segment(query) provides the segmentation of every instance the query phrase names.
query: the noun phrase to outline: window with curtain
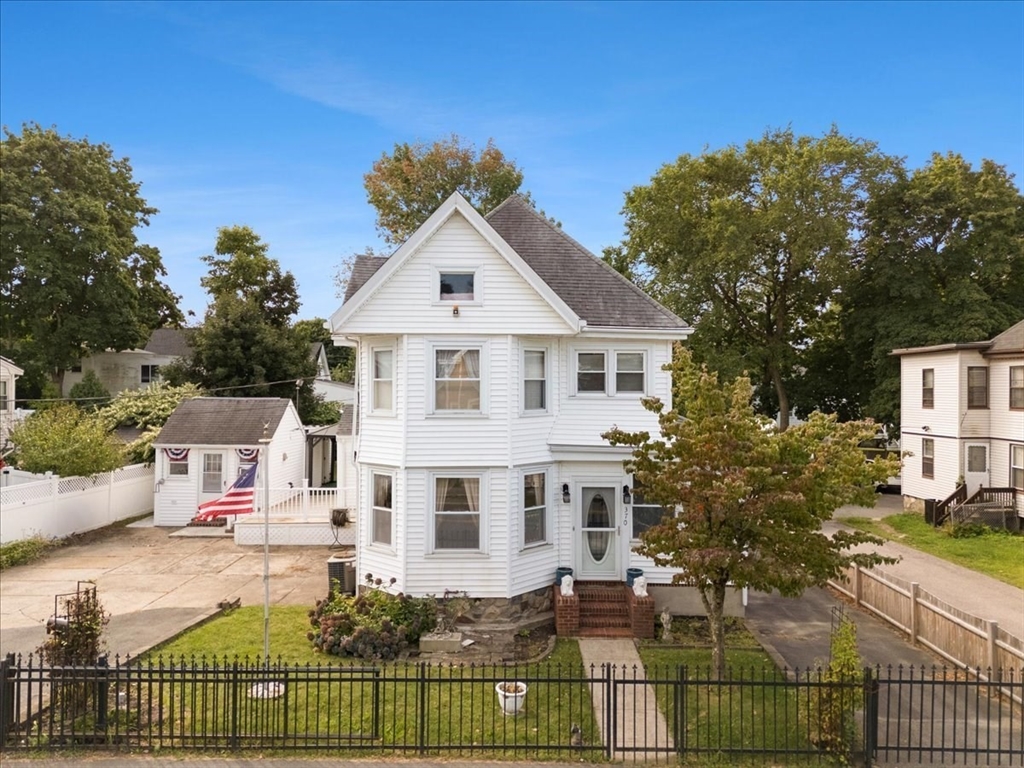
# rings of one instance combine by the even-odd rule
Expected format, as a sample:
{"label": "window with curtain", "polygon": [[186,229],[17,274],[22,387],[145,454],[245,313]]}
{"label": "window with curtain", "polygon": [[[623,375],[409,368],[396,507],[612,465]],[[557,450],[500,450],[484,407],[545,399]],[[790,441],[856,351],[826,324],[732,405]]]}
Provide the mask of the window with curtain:
{"label": "window with curtain", "polygon": [[546,398],[546,350],[525,350],[523,360],[524,402],[523,407],[525,411],[543,411],[547,409]]}
{"label": "window with curtain", "polygon": [[392,530],[393,504],[392,500],[393,478],[389,474],[372,473],[373,502],[372,507],[371,539],[374,544],[392,545]]}
{"label": "window with curtain", "polygon": [[372,409],[380,411],[391,411],[393,407],[393,398],[394,378],[393,365],[394,351],[389,349],[373,350],[372,361]]}
{"label": "window with curtain", "polygon": [[546,489],[546,472],[538,472],[523,475],[523,496],[524,518],[523,526],[524,536],[524,546],[545,543],[547,539],[546,534],[546,502],[547,498]]}
{"label": "window with curtain", "polygon": [[988,367],[968,367],[968,408],[975,409],[982,409],[988,407]]}
{"label": "window with curtain", "polygon": [[923,477],[934,478],[934,440],[926,438],[922,440],[921,472]]}
{"label": "window with curtain", "polygon": [[434,510],[434,549],[439,550],[470,550],[477,551],[481,550],[480,525],[481,516],[480,505],[480,488],[481,482],[479,477],[435,477]]}
{"label": "window with curtain", "polygon": [[435,391],[434,408],[438,411],[481,411],[480,349],[435,349]]}
{"label": "window with curtain", "polygon": [[934,408],[934,369],[924,369],[922,372],[922,408]]}

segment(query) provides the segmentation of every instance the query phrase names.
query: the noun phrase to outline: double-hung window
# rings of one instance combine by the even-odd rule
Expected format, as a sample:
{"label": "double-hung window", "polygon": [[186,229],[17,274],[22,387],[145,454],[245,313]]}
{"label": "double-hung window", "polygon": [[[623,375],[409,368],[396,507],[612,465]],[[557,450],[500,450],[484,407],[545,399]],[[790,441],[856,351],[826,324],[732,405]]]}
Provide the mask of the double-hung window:
{"label": "double-hung window", "polygon": [[435,348],[434,403],[434,411],[462,411],[481,412],[481,350],[477,348]]}
{"label": "double-hung window", "polygon": [[8,381],[0,381],[0,411],[5,411],[10,410],[10,406],[8,404]]}
{"label": "double-hung window", "polygon": [[1010,446],[1010,483],[1012,487],[1024,491],[1024,444],[1014,444]]}
{"label": "double-hung window", "polygon": [[922,477],[930,478],[934,478],[934,440],[929,438],[923,438],[922,443],[921,470]]}
{"label": "double-hung window", "polygon": [[642,351],[577,351],[575,355],[576,365],[576,394],[593,394],[618,395],[643,394],[646,390],[646,353]]}
{"label": "double-hung window", "polygon": [[391,546],[392,542],[393,518],[393,478],[390,474],[374,473],[372,475],[372,504],[371,543]]}
{"label": "double-hung window", "polygon": [[632,538],[635,540],[640,538],[643,532],[660,523],[665,514],[664,508],[646,499],[642,489],[638,484],[634,484],[632,495]]}
{"label": "double-hung window", "polygon": [[1009,408],[1012,410],[1024,410],[1024,366],[1013,366],[1009,368]]}
{"label": "double-hung window", "polygon": [[983,409],[988,407],[988,367],[968,367],[968,409]]}
{"label": "double-hung window", "polygon": [[934,369],[924,369],[922,372],[922,408],[929,409],[934,408]]}
{"label": "double-hung window", "polygon": [[480,476],[435,476],[434,481],[434,513],[433,518],[434,550],[454,551],[481,551],[481,502],[480,498],[481,480]]}
{"label": "double-hung window", "polygon": [[546,377],[546,358],[547,354],[545,350],[534,350],[528,349],[523,351],[523,411],[543,411],[547,410]]}
{"label": "double-hung window", "polygon": [[390,349],[375,349],[372,353],[372,411],[387,412],[393,410],[394,383],[394,351]]}
{"label": "double-hung window", "polygon": [[547,539],[547,492],[546,473],[542,472],[523,474],[523,507],[524,511],[523,526],[523,545],[528,546],[545,543]]}

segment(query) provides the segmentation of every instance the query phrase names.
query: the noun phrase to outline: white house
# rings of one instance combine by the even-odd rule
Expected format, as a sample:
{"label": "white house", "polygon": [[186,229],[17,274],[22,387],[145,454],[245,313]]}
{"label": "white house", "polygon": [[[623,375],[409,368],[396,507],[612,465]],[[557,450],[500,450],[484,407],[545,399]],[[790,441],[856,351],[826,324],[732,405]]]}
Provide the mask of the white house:
{"label": "white house", "polygon": [[357,412],[351,438],[358,535],[358,572],[397,580],[395,588],[416,596],[460,589],[472,597],[514,601],[529,595],[549,595],[557,567],[571,567],[578,581],[624,581],[630,567],[644,568],[649,582],[669,582],[672,576],[630,550],[641,529],[660,518],[659,508],[645,505],[622,466],[629,450],[610,446],[600,435],[612,427],[657,432],[657,419],[640,404],[645,395],[671,401],[670,376],[661,368],[670,360],[673,345],[693,330],[518,198],[510,198],[484,218],[455,193],[390,258],[360,257],[355,263],[344,301],[328,322],[335,343],[356,347]]}
{"label": "white house", "polygon": [[10,360],[0,355],[0,451],[6,446],[9,433],[17,419],[15,415],[16,409],[16,382],[19,377],[24,374],[24,370],[17,366]]}
{"label": "white house", "polygon": [[62,388],[63,397],[69,396],[71,388],[82,380],[88,371],[93,371],[103,386],[113,396],[122,391],[144,388],[161,379],[161,368],[189,354],[188,329],[155,329],[146,345],[142,348],[118,351],[108,350],[85,357],[78,364],[65,373]]}
{"label": "white house", "polygon": [[943,500],[955,491],[959,480],[964,481],[969,496],[980,488],[1015,488],[1017,509],[1024,515],[1024,320],[989,341],[950,344],[893,350],[901,361],[901,449],[910,454],[904,461],[902,487],[907,506],[917,506],[925,499]]}
{"label": "white house", "polygon": [[269,470],[269,485],[274,488],[303,488],[306,437],[302,424],[291,401],[277,398],[230,398],[204,397],[183,401],[168,419],[155,442],[155,466],[154,522],[158,526],[184,526],[195,516],[199,505],[222,496],[240,474],[248,469],[263,451],[262,438],[270,438],[263,467]]}

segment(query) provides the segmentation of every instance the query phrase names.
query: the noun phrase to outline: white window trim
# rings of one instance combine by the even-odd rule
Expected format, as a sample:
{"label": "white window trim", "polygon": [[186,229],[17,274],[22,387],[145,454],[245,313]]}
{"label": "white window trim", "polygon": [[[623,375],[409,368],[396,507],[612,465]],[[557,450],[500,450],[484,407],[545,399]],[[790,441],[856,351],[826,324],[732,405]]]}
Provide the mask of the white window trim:
{"label": "white window trim", "polygon": [[[367,526],[366,542],[367,546],[375,550],[383,551],[393,554],[395,553],[396,527],[396,519],[397,515],[395,507],[396,491],[396,473],[392,471],[378,468],[370,468],[369,473],[369,479],[367,484],[369,517],[367,521]],[[377,508],[374,502],[374,475],[379,475],[389,477],[391,482],[391,518],[390,543],[379,542],[374,540],[374,513]]]}
{"label": "white window trim", "polygon": [[[479,418],[488,416],[489,396],[489,362],[488,345],[486,341],[454,338],[453,339],[432,341],[428,343],[427,374],[426,386],[427,390],[428,415],[432,417],[447,418]],[[480,384],[480,410],[441,410],[436,407],[436,355],[438,350],[453,350],[479,350]]]}
{"label": "white window trim", "polygon": [[629,350],[617,349],[613,352],[615,367],[613,380],[611,383],[615,395],[619,395],[617,378],[619,373],[618,366],[618,356],[621,354],[640,354],[642,363],[642,371],[624,371],[624,373],[641,373],[643,382],[641,391],[628,391],[621,393],[624,396],[638,396],[642,397],[647,396],[649,389],[649,384],[648,373],[649,367],[647,350]]}
{"label": "white window trim", "polygon": [[[180,482],[187,481],[191,473],[190,462],[189,458],[183,461],[174,461],[167,458],[167,467],[166,478],[173,482]],[[184,473],[173,474],[170,468],[175,466],[184,466],[186,470]]]}
{"label": "white window trim", "polygon": [[[473,267],[459,266],[446,267],[442,266],[431,266],[431,305],[436,306],[450,307],[454,305],[462,306],[479,306],[483,304],[483,284],[484,268],[480,266]],[[473,300],[457,299],[441,299],[440,290],[440,281],[442,273],[465,274],[472,274],[474,278],[473,292],[474,296]]]}
{"label": "white window trim", "polygon": [[[372,415],[389,416],[394,416],[397,390],[396,383],[397,354],[394,346],[383,345],[381,346],[371,346],[368,364],[370,411]],[[375,379],[375,356],[377,352],[390,352],[392,357],[391,386],[391,408],[378,408],[376,402],[376,393],[375,382],[379,380]]]}
{"label": "white window trim", "polygon": [[[1009,469],[1008,468],[1009,476],[1009,486],[1024,490],[1024,487],[1014,485],[1013,476],[1014,469],[1019,468],[1024,469],[1024,444],[1011,444],[1009,448],[1009,455],[1008,459]],[[1020,449],[1022,464],[1018,465],[1014,464],[1014,453],[1015,449]]]}
{"label": "white window trim", "polygon": [[[521,469],[518,479],[519,489],[520,532],[519,541],[521,550],[531,550],[550,545],[552,541],[552,523],[553,519],[552,510],[553,492],[551,467],[547,466],[540,467],[526,467]],[[525,477],[534,474],[544,474],[544,540],[526,543],[525,538],[526,527],[525,516],[527,509],[525,502]]]}
{"label": "white window trim", "polygon": [[[487,512],[489,497],[488,472],[458,469],[433,471],[428,474],[429,491],[429,501],[427,527],[427,539],[428,543],[427,554],[440,557],[460,558],[458,557],[487,555],[489,537]],[[438,549],[435,540],[435,517],[437,513],[436,482],[440,478],[474,478],[479,479],[480,508],[477,513],[479,517],[479,549]]]}
{"label": "white window trim", "polygon": [[[528,345],[521,348],[520,361],[520,415],[531,416],[545,415],[551,412],[551,352],[549,347],[542,345]],[[526,354],[530,352],[542,352],[544,356],[544,396],[545,406],[540,409],[526,409]]]}
{"label": "white window trim", "polygon": [[[647,397],[651,392],[651,378],[650,363],[652,356],[649,348],[624,348],[616,346],[606,347],[570,347],[571,381],[571,396],[586,398],[613,397],[630,398]],[[602,353],[605,357],[605,392],[590,391],[579,392],[579,354]],[[643,392],[629,391],[621,393],[617,392],[618,354],[641,354],[643,358]]]}

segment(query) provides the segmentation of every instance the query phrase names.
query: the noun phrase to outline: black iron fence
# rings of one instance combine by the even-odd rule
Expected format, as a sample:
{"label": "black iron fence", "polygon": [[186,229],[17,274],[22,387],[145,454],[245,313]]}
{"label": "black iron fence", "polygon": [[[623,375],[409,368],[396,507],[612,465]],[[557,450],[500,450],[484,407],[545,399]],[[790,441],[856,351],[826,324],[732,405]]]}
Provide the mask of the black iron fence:
{"label": "black iron fence", "polygon": [[985,682],[960,670],[910,668],[866,669],[858,679],[832,680],[823,671],[788,673],[770,669],[732,669],[719,678],[693,667],[628,668],[549,664],[502,666],[402,664],[379,666],[292,666],[248,660],[118,662],[79,667],[48,667],[10,656],[0,663],[0,750],[41,749],[327,750],[337,754],[403,754],[638,762],[678,756],[765,763],[862,761],[868,764],[957,763],[1016,766],[1024,763],[1024,716],[1007,694],[1024,694],[1020,672],[987,675]]}

